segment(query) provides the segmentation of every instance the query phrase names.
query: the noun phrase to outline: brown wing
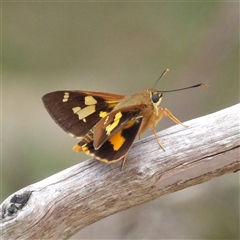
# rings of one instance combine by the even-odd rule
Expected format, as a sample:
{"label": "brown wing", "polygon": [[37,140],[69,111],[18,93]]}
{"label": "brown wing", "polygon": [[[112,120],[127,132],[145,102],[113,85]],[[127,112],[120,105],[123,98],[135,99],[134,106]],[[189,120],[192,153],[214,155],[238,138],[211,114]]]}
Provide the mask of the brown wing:
{"label": "brown wing", "polygon": [[92,127],[102,118],[101,113],[109,113],[124,96],[122,95],[97,92],[85,91],[69,91],[58,91],[49,93],[43,96],[42,99],[45,107],[50,115],[57,124],[65,131],[70,135],[77,138],[85,136]]}
{"label": "brown wing", "polygon": [[142,122],[142,118],[137,118],[128,121],[123,125],[121,129],[117,131],[101,145],[101,147],[97,149],[94,148],[93,141],[93,132],[91,129],[89,132],[84,138],[83,140],[79,142],[75,147],[74,145],[74,150],[78,152],[82,151],[98,160],[108,163],[115,162],[120,160],[125,157],[132,145],[139,131]]}
{"label": "brown wing", "polygon": [[133,106],[125,107],[121,109],[114,110],[112,111],[104,117],[95,125],[93,129],[93,133],[94,137],[93,144],[95,148],[96,149],[100,148],[108,139],[120,130],[123,129],[126,124],[130,121],[135,120],[142,117],[141,114],[141,105],[135,105]]}

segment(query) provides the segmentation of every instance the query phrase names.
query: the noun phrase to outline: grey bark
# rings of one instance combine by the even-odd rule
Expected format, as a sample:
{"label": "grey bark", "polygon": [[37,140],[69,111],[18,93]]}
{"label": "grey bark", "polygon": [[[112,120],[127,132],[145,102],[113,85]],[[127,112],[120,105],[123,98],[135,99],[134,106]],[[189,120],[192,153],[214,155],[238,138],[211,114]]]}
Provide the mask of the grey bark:
{"label": "grey bark", "polygon": [[67,239],[83,228],[103,218],[115,213],[179,190],[187,187],[205,182],[222,175],[235,172],[240,169],[239,153],[240,145],[240,103],[212,114],[183,123],[190,127],[186,128],[179,125],[174,126],[158,133],[161,142],[165,148],[165,152],[160,148],[153,135],[135,143],[128,155],[123,171],[121,171],[121,162],[106,164],[93,159],[78,164],[32,185],[26,187],[9,196],[1,205],[1,216],[0,223],[2,239]]}

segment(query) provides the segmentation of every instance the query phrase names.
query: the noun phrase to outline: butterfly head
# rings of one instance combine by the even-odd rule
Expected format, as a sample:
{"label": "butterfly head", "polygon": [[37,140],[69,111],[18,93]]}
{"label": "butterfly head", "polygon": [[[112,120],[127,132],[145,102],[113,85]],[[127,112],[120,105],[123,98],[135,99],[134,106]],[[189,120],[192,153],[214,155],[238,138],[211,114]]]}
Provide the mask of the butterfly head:
{"label": "butterfly head", "polygon": [[163,95],[164,94],[160,92],[155,90],[151,90],[150,95],[151,100],[153,103],[154,104],[158,106],[160,105]]}

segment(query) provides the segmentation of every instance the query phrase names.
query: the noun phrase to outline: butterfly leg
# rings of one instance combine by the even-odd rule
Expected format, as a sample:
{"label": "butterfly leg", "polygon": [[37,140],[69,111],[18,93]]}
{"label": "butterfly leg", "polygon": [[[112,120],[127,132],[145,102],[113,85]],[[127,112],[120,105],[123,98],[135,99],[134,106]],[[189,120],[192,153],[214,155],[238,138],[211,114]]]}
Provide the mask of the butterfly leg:
{"label": "butterfly leg", "polygon": [[174,122],[177,124],[181,124],[182,126],[187,127],[187,126],[182,123],[181,122],[181,121],[176,118],[171,112],[171,111],[166,108],[160,108],[158,109],[159,111],[158,121],[157,122],[161,120],[162,117],[165,116],[169,118]]}
{"label": "butterfly leg", "polygon": [[123,158],[122,163],[121,169],[122,171],[126,160],[126,154]]}
{"label": "butterfly leg", "polygon": [[160,141],[157,135],[155,128],[157,123],[161,120],[163,116],[165,116],[169,118],[174,122],[177,124],[181,124],[182,126],[187,127],[186,125],[182,124],[180,120],[179,120],[166,108],[158,108],[158,115],[155,120],[155,127],[154,125],[151,129],[153,132],[158,143],[161,148],[165,151],[165,150]]}
{"label": "butterfly leg", "polygon": [[151,128],[151,130],[152,130],[159,145],[163,150],[164,152],[165,150],[160,141],[157,135],[155,128]]}

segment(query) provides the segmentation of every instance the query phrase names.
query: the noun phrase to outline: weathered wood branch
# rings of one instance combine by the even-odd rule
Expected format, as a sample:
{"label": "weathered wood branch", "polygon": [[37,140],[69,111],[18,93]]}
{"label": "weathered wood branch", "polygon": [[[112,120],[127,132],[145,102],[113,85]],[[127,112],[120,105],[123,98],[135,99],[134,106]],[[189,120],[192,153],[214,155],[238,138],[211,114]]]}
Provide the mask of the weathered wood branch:
{"label": "weathered wood branch", "polygon": [[162,152],[153,135],[135,143],[127,157],[124,170],[120,171],[121,162],[108,165],[93,159],[88,160],[20,190],[7,198],[1,205],[1,220],[0,224],[3,239],[67,239],[81,229],[92,223],[112,214],[184,188],[204,182],[221,175],[234,172],[240,169],[239,155],[240,143],[240,104],[239,104],[215,113],[186,122],[189,127],[175,126],[163,131],[158,134],[166,150]]}

